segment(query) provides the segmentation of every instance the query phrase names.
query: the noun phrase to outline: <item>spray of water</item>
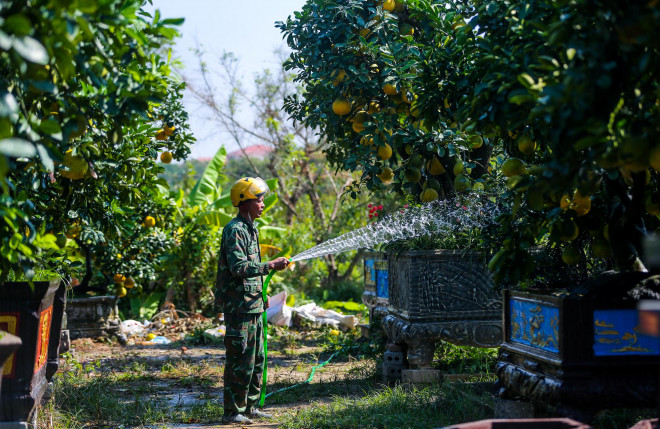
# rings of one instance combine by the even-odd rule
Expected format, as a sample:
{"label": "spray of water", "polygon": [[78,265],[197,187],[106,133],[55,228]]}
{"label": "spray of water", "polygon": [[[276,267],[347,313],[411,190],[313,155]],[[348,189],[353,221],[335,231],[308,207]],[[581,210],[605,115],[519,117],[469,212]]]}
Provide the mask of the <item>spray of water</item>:
{"label": "spray of water", "polygon": [[431,233],[436,234],[454,234],[482,228],[495,219],[497,215],[497,209],[494,204],[487,200],[479,200],[475,195],[466,206],[452,201],[436,201],[419,206],[409,207],[385,216],[376,222],[329,240],[296,255],[290,260],[299,261],[362,248],[372,248],[378,245],[400,240],[410,239]]}

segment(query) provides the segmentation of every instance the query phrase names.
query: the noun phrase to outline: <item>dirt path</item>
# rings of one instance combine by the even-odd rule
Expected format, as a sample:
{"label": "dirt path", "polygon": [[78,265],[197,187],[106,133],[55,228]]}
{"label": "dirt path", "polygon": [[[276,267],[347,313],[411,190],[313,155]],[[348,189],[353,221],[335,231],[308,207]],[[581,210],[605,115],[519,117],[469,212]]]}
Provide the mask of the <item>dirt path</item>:
{"label": "dirt path", "polygon": [[[115,343],[97,342],[90,339],[72,340],[72,357],[84,367],[93,369],[93,374],[121,377],[122,383],[132,378],[137,381],[133,384],[129,382],[117,387],[113,385],[120,394],[130,397],[137,391],[147,392],[150,400],[159,401],[166,407],[173,410],[182,407],[194,407],[211,401],[216,407],[221,408],[222,400],[222,375],[225,359],[224,347],[217,345],[194,346],[190,345],[148,345],[140,343],[121,346]],[[269,350],[268,383],[268,392],[307,380],[311,369],[322,355],[320,347],[306,346],[277,350],[277,345],[273,343],[273,350]],[[259,422],[249,428],[276,428],[278,417],[295,409],[310,406],[312,401],[319,402],[320,397],[301,398],[299,393],[289,390],[286,397],[278,394],[268,399],[264,410],[274,415],[274,422]],[[361,370],[356,362],[331,362],[315,372],[312,383],[328,389],[331,395],[350,373]],[[230,427],[226,425],[194,423],[189,424],[169,423],[145,426],[151,428],[187,428],[192,429]]]}

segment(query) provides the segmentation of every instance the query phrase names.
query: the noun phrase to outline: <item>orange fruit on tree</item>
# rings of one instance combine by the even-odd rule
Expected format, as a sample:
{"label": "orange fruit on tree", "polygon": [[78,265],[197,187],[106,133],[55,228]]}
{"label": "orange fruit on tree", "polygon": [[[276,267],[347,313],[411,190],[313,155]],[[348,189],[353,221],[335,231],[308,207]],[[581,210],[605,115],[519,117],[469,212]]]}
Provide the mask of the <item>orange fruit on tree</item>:
{"label": "orange fruit on tree", "polygon": [[457,160],[453,167],[453,174],[456,175],[462,174],[465,170],[464,164],[463,164],[462,160]]}
{"label": "orange fruit on tree", "polygon": [[126,288],[122,286],[123,287],[119,287],[117,291],[117,295],[118,297],[122,297],[126,296],[127,292],[127,290]]}
{"label": "orange fruit on tree", "polygon": [[334,113],[340,116],[347,115],[351,110],[352,106],[350,101],[344,97],[341,96],[334,100],[332,105],[332,109]]}
{"label": "orange fruit on tree", "polygon": [[427,163],[427,171],[433,175],[440,175],[445,173],[446,171],[445,167],[443,166],[441,162],[438,158],[434,156]]}
{"label": "orange fruit on tree", "polygon": [[529,156],[533,154],[536,149],[536,142],[532,140],[532,138],[526,134],[521,134],[517,139],[517,144],[518,148],[523,155]]}
{"label": "orange fruit on tree", "polygon": [[124,282],[124,287],[127,288],[132,288],[135,286],[135,282],[133,278],[129,276],[126,279]]}
{"label": "orange fruit on tree", "polygon": [[176,126],[171,126],[171,127],[166,125],[163,129],[165,135],[167,136],[171,136],[176,128]]}
{"label": "orange fruit on tree", "polygon": [[147,228],[151,228],[151,227],[155,226],[155,219],[151,216],[146,216],[144,220],[144,223]]}
{"label": "orange fruit on tree", "polygon": [[391,12],[395,10],[396,4],[395,0],[384,0],[382,3],[382,5],[383,9],[388,11]]}
{"label": "orange fruit on tree", "polygon": [[393,179],[394,175],[392,168],[388,167],[383,167],[380,172],[377,176],[382,182],[387,183],[391,181]]}
{"label": "orange fruit on tree", "polygon": [[411,166],[406,169],[404,177],[406,182],[415,183],[419,182],[421,178],[421,173],[419,169],[415,167]]}
{"label": "orange fruit on tree", "polygon": [[423,202],[430,202],[435,200],[438,199],[438,193],[435,189],[431,188],[427,188],[422,191],[422,192],[420,196],[420,200]]}
{"label": "orange fruit on tree", "polygon": [[125,277],[121,274],[118,273],[113,276],[114,283],[120,283],[124,281],[125,279]]}
{"label": "orange fruit on tree", "polygon": [[79,155],[72,155],[73,149],[66,150],[62,164],[68,168],[60,170],[60,173],[62,176],[72,180],[78,180],[84,178],[89,169],[89,165],[85,158]]}
{"label": "orange fruit on tree", "polygon": [[336,87],[338,85],[345,80],[346,76],[346,73],[344,69],[335,69],[332,74],[333,79],[333,83]]}
{"label": "orange fruit on tree", "polygon": [[606,259],[610,258],[611,256],[610,246],[608,240],[602,239],[595,239],[592,244],[592,251],[595,256],[599,258]]}
{"label": "orange fruit on tree", "polygon": [[472,149],[476,149],[482,147],[483,145],[483,137],[479,135],[473,135],[469,137],[469,142]]}
{"label": "orange fruit on tree", "polygon": [[581,194],[579,190],[576,190],[573,199],[573,207],[577,213],[579,217],[587,214],[591,209],[591,199],[588,195],[586,196]]}
{"label": "orange fruit on tree", "polygon": [[364,123],[358,122],[357,121],[352,123],[352,128],[354,132],[359,133],[367,128],[362,124]]}
{"label": "orange fruit on tree", "polygon": [[525,170],[524,163],[520,159],[516,158],[509,158],[505,160],[501,167],[501,171],[503,175],[507,177],[511,177],[523,174]]}
{"label": "orange fruit on tree", "polygon": [[572,220],[563,222],[560,226],[560,233],[559,238],[563,241],[573,241],[578,237],[579,233],[579,228],[577,224]]}
{"label": "orange fruit on tree", "polygon": [[399,92],[394,85],[390,84],[391,83],[386,83],[383,87],[383,92],[388,95],[397,95]]}
{"label": "orange fruit on tree", "polygon": [[454,189],[458,192],[464,192],[470,190],[472,186],[471,185],[470,178],[467,176],[463,174],[459,174],[455,177],[454,182]]}
{"label": "orange fruit on tree", "polygon": [[378,159],[385,160],[389,159],[392,155],[392,149],[390,145],[386,143],[385,142],[384,146],[379,146],[377,150]]}
{"label": "orange fruit on tree", "polygon": [[166,134],[164,129],[160,129],[156,134],[156,139],[160,141],[164,141],[167,140],[167,134]]}
{"label": "orange fruit on tree", "polygon": [[160,155],[160,159],[162,163],[168,164],[172,162],[173,158],[172,152],[166,151]]}

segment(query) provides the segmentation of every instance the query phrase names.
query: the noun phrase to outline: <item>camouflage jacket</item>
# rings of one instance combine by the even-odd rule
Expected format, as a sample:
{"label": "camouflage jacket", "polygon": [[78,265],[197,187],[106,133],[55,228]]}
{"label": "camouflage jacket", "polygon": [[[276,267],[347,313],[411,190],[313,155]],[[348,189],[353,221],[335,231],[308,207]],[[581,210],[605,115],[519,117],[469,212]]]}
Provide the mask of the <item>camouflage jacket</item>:
{"label": "camouflage jacket", "polygon": [[251,222],[239,215],[238,215],[223,228],[219,257],[216,284],[216,310],[225,313],[260,313],[264,311],[262,292],[263,281],[261,277],[269,272],[267,263],[261,261],[258,243],[258,232]]}

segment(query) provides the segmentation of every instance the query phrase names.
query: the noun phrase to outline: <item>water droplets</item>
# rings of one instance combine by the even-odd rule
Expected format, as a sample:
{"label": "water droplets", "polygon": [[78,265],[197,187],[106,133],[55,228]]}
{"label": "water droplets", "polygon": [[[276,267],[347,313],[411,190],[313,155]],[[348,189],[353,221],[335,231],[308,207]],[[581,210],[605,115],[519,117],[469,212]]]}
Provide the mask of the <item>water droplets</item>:
{"label": "water droplets", "polygon": [[435,201],[420,206],[410,207],[406,206],[402,209],[380,217],[378,221],[358,229],[329,240],[304,251],[293,257],[291,261],[299,261],[362,248],[373,248],[378,245],[398,240],[407,240],[427,234],[454,234],[482,228],[495,219],[498,211],[493,203],[487,200],[479,200],[476,196],[467,204],[459,204],[447,201]]}

